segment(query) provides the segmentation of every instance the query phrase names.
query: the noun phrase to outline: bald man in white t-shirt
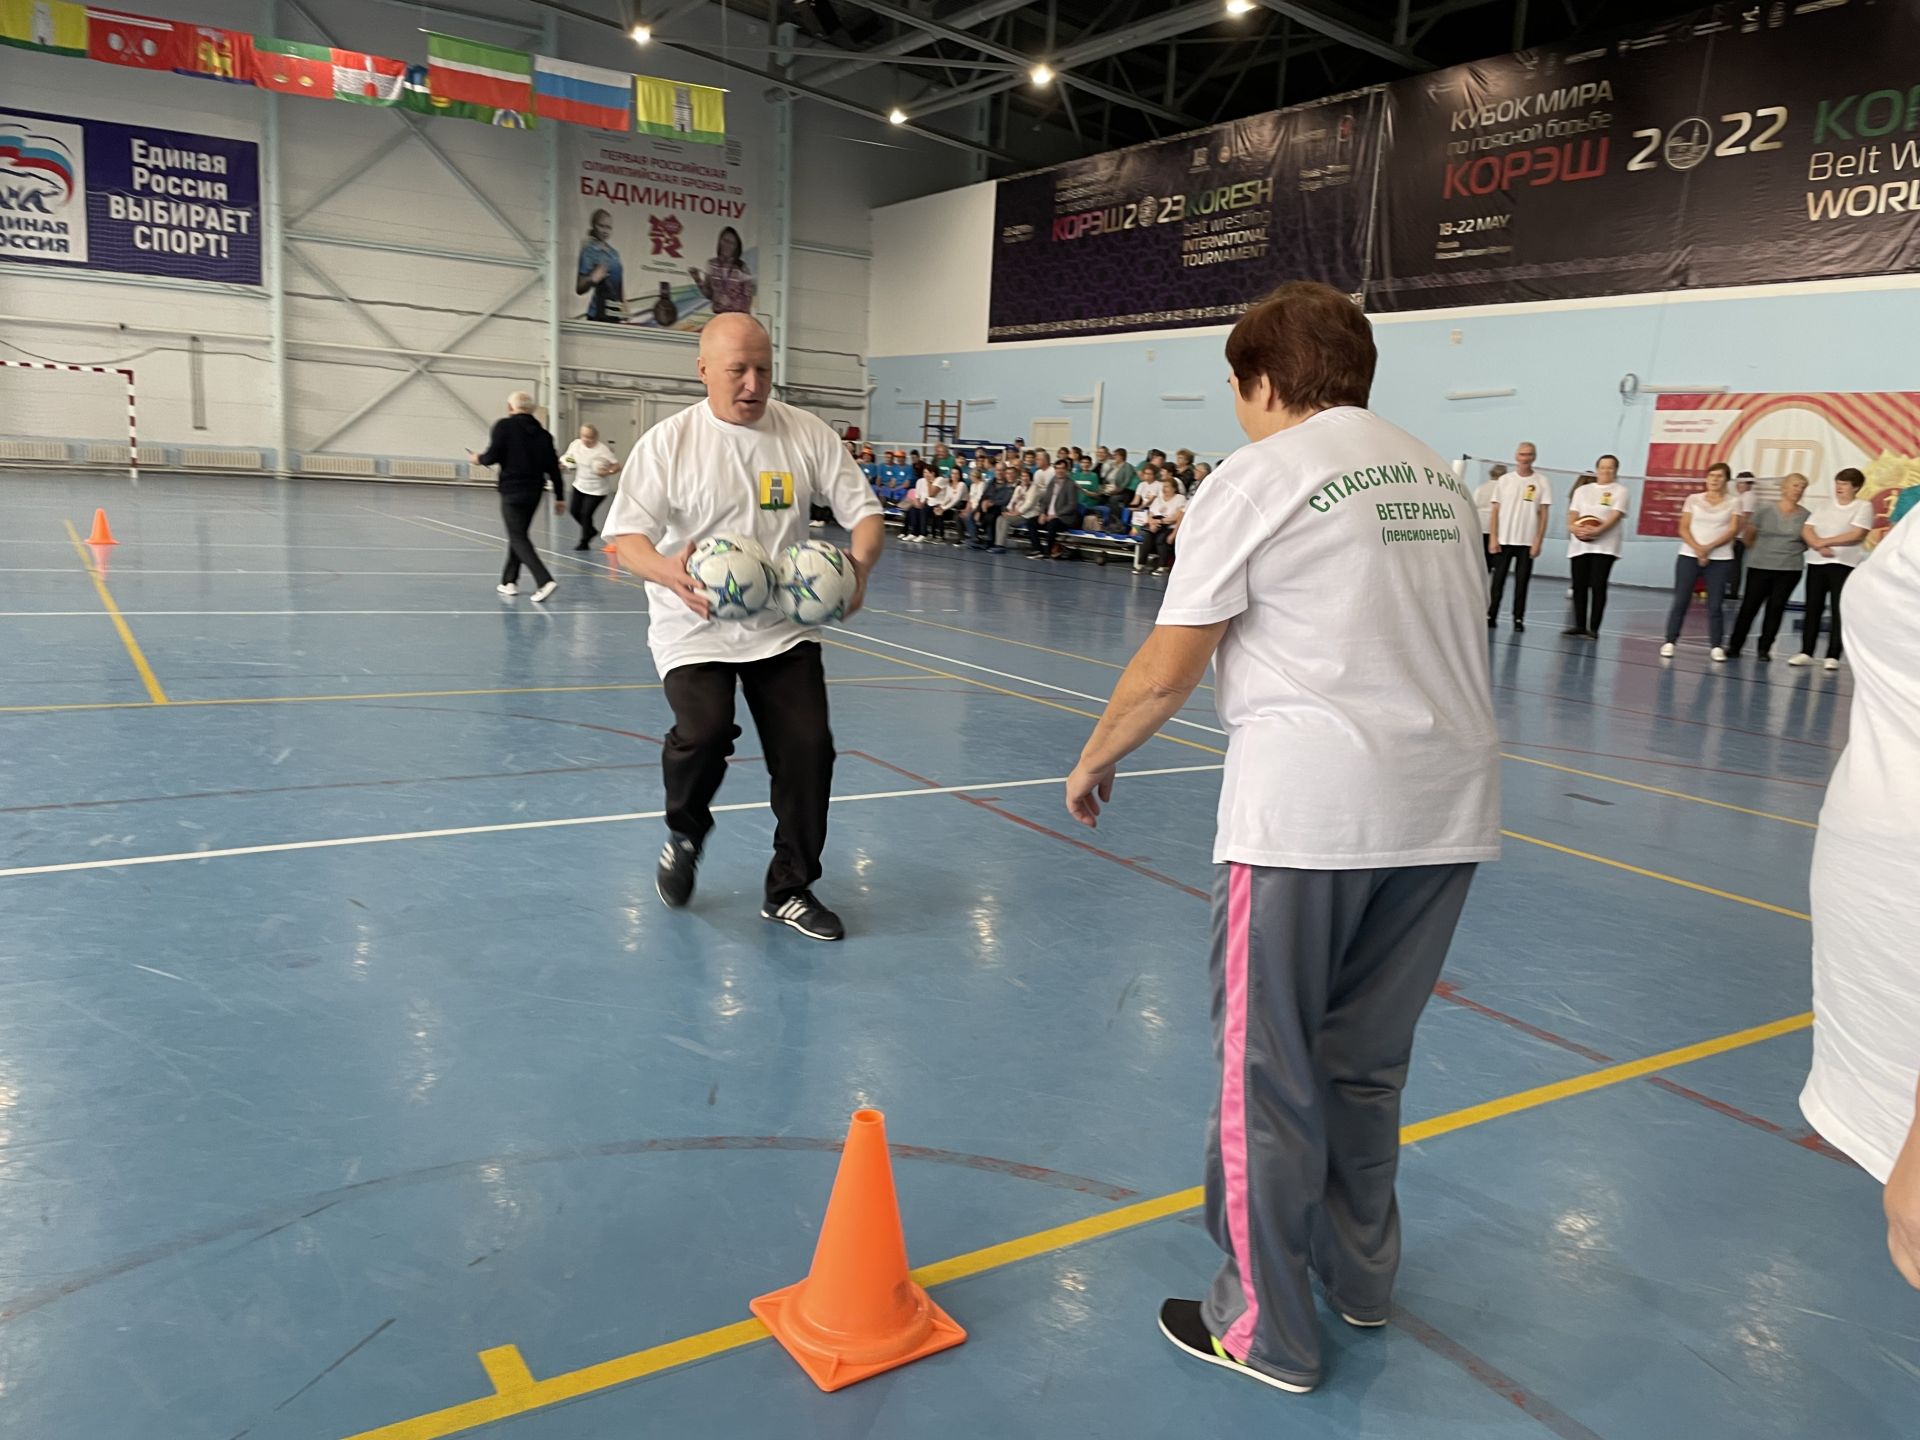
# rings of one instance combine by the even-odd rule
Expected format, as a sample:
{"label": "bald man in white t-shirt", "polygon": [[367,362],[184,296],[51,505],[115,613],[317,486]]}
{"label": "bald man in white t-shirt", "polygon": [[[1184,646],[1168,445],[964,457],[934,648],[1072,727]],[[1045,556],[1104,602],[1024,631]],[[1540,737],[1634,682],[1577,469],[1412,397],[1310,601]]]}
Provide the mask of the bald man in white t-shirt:
{"label": "bald man in white t-shirt", "polygon": [[713,317],[702,330],[698,366],[708,397],[649,430],[630,453],[604,526],[624,567],[647,581],[650,610],[648,642],[676,721],[662,745],[668,838],[655,875],[659,895],[670,908],[688,904],[713,817],[711,805],[741,731],[735,723],[735,687],[743,692],[761,738],[776,825],[762,916],[819,941],[844,939],[842,920],[811,894],[821,874],[834,758],[818,632],[793,622],[772,606],[740,622],[711,619],[705,590],[685,569],[692,546],[717,533],[749,535],[771,555],[807,539],[810,505],[825,502],[851,535],[857,589],[847,614],[858,610],[884,541],[881,503],[835,433],[816,416],[770,399],[772,356],[768,333],[748,315],[729,313]]}
{"label": "bald man in white t-shirt", "polygon": [[1226,342],[1237,418],[1250,442],[1222,463],[1181,519],[1179,554],[1154,631],[1129,665],[1066,786],[1069,813],[1091,827],[1112,795],[1117,764],[1182,711],[1212,662],[1228,750],[1218,810],[1212,968],[1215,1050],[1222,1074],[1208,1135],[1207,1225],[1224,1259],[1206,1300],[1168,1299],[1160,1311],[1161,1332],[1186,1356],[1283,1390],[1311,1390],[1323,1376],[1313,1274],[1331,1306],[1356,1328],[1385,1325],[1401,1247],[1395,1188],[1401,1103],[1415,1026],[1438,978],[1477,863],[1498,857],[1498,772],[1486,644],[1479,625],[1486,587],[1478,518],[1468,489],[1431,448],[1365,409],[1377,358],[1368,321],[1348,297],[1324,285],[1295,281],[1248,310]]}

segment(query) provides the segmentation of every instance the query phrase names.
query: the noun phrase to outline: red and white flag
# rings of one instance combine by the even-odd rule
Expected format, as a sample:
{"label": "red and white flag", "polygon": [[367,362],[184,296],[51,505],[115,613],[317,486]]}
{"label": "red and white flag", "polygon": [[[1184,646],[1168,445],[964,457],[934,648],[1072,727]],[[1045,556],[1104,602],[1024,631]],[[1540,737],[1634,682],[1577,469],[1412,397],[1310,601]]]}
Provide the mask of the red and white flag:
{"label": "red and white flag", "polygon": [[94,60],[154,71],[167,71],[188,68],[191,61],[191,50],[182,28],[169,21],[128,13],[90,7],[87,11],[88,56]]}

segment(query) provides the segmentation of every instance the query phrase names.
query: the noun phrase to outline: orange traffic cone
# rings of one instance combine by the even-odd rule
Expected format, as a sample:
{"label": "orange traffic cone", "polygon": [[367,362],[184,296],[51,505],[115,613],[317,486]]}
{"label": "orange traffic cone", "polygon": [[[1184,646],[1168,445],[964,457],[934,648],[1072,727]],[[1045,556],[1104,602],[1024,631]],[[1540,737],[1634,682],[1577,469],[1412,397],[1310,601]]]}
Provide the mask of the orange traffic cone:
{"label": "orange traffic cone", "polygon": [[810,1271],[806,1280],[752,1300],[751,1309],[821,1389],[830,1392],[963,1342],[967,1335],[910,1277],[881,1112],[864,1108],[854,1114]]}
{"label": "orange traffic cone", "polygon": [[88,541],[89,544],[110,546],[118,543],[112,535],[105,511],[101,508],[96,510],[91,534]]}

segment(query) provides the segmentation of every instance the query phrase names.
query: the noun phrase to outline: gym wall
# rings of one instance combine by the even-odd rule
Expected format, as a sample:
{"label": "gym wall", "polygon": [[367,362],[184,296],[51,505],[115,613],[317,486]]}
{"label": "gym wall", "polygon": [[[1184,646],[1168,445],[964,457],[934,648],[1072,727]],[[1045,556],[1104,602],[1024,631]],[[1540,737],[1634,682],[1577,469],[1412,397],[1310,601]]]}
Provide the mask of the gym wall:
{"label": "gym wall", "polygon": [[[289,235],[311,235],[266,258],[264,285],[250,288],[0,262],[0,357],[95,364],[137,355],[141,447],[225,447],[262,452],[265,467],[301,471],[310,455],[448,461],[479,442],[511,389],[528,388],[550,403],[540,382],[547,356],[550,129],[517,132],[449,118],[422,121],[422,132],[532,244],[524,246],[406,127],[399,114],[374,107],[281,96],[278,167],[273,166],[266,91],[0,47],[0,91],[7,107],[258,142],[265,185],[278,175]],[[870,210],[873,206],[972,176],[972,156],[842,111],[801,100],[792,104],[791,237],[785,384],[828,418],[864,423]],[[780,290],[771,261],[778,200],[776,113],[764,81],[656,45],[641,49],[614,30],[557,21],[557,45],[542,39],[548,13],[530,5],[482,0],[499,26],[367,0],[336,0],[303,10],[285,0],[181,0],[164,11],[171,18],[424,60],[421,23],[579,61],[728,87],[728,134],[742,143],[762,235],[756,308],[766,319]],[[562,424],[574,389],[654,392],[650,416],[692,392],[694,336],[574,324],[561,327]],[[0,369],[0,437],[124,441],[124,407],[109,381]],[[766,29],[708,8],[675,24],[676,36],[768,66]],[[282,457],[270,345],[276,289],[285,300],[287,455]],[[563,203],[558,265],[568,314],[578,237]],[[394,350],[447,351],[387,398],[377,398],[416,363]],[[837,91],[860,101],[883,71],[838,82]],[[419,252],[457,251],[483,261]]]}

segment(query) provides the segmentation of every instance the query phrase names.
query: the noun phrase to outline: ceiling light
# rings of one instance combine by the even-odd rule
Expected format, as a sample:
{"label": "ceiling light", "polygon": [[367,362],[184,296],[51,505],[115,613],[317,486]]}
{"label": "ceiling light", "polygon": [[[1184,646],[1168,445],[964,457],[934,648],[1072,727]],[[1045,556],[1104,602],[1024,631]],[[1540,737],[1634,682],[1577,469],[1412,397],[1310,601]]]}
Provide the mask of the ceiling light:
{"label": "ceiling light", "polygon": [[1233,16],[1238,16],[1246,14],[1256,8],[1256,0],[1226,0],[1225,8],[1228,15]]}
{"label": "ceiling light", "polygon": [[900,125],[906,123],[908,116],[896,106],[888,113],[888,119],[891,124]]}
{"label": "ceiling light", "polygon": [[645,45],[649,43],[652,37],[651,27],[644,23],[635,23],[630,32],[631,37],[636,44]]}
{"label": "ceiling light", "polygon": [[1035,86],[1044,86],[1050,84],[1055,77],[1055,73],[1050,66],[1043,62],[1035,65],[1030,72],[1030,79]]}

